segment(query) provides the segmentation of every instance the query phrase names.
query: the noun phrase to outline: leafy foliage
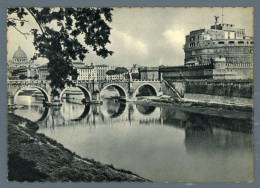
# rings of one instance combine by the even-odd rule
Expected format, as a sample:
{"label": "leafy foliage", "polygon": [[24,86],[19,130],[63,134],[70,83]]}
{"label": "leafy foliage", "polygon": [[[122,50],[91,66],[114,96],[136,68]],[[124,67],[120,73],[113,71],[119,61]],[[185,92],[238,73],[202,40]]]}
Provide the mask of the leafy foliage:
{"label": "leafy foliage", "polygon": [[114,75],[114,70],[109,70],[105,73],[108,75]]}
{"label": "leafy foliage", "polygon": [[17,25],[24,26],[27,16],[32,16],[39,27],[31,29],[31,33],[34,37],[33,43],[37,52],[33,58],[33,60],[40,56],[48,59],[48,70],[50,74],[47,78],[51,81],[50,86],[55,90],[62,90],[66,85],[71,85],[72,82],[69,78],[70,76],[75,78],[78,74],[76,70],[73,69],[72,64],[72,60],[79,60],[83,61],[90,50],[85,47],[88,46],[99,56],[105,58],[114,53],[106,49],[106,44],[110,43],[109,37],[111,28],[108,25],[112,20],[111,8],[34,8],[26,8],[20,7],[18,8],[9,8],[7,11],[8,15],[7,26],[15,27],[21,34],[25,35],[28,33],[23,33],[17,29]]}
{"label": "leafy foliage", "polygon": [[118,67],[114,70],[109,70],[105,73],[108,75],[112,75],[119,74],[127,73],[129,71],[124,67]]}
{"label": "leafy foliage", "polygon": [[115,70],[115,74],[121,74],[126,73],[129,71],[124,67],[117,67]]}
{"label": "leafy foliage", "polygon": [[39,75],[35,74],[37,75],[33,75],[35,76],[33,77],[35,80],[39,78]]}
{"label": "leafy foliage", "polygon": [[22,80],[27,79],[27,76],[23,74],[21,74],[20,76],[19,74],[19,79]]}

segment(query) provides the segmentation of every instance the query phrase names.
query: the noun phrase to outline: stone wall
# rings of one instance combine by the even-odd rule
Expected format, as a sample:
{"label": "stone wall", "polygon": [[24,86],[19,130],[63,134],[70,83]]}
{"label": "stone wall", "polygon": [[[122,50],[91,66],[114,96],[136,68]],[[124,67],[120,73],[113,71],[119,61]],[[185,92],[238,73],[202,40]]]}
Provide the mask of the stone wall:
{"label": "stone wall", "polygon": [[253,82],[249,81],[238,81],[240,80],[232,81],[204,81],[201,80],[197,81],[186,81],[185,95],[187,93],[198,94],[202,94],[220,96],[232,97],[247,98],[252,98],[253,96]]}
{"label": "stone wall", "polygon": [[180,98],[184,96],[185,95],[181,95],[179,91],[176,90],[173,86],[173,84],[168,83],[170,82],[165,81],[164,80],[161,84],[162,91],[164,95],[173,96],[171,97]]}
{"label": "stone wall", "polygon": [[[191,100],[203,101],[207,101],[221,103],[247,104],[252,105],[253,103],[253,81],[241,80],[228,81],[224,80],[177,80],[173,81],[169,80],[166,82],[179,93],[183,98]],[[168,96],[171,93],[167,93]]]}

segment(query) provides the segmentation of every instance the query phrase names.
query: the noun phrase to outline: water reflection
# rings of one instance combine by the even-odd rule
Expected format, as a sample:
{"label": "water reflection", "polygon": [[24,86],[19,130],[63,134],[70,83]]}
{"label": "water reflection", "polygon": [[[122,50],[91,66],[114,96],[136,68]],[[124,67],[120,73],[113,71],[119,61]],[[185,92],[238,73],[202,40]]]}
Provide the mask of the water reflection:
{"label": "water reflection", "polygon": [[83,113],[77,118],[72,119],[71,121],[78,121],[83,119],[86,118],[90,111],[90,105],[88,104],[86,105],[85,105]]}
{"label": "water reflection", "polygon": [[112,118],[118,118],[123,114],[125,113],[126,109],[126,103],[120,102],[118,102],[114,100],[105,100],[104,103],[104,107],[100,108],[102,109],[102,114],[107,117]]}
{"label": "water reflection", "polygon": [[118,168],[124,168],[154,181],[172,182],[179,181],[193,182],[200,181],[212,181],[216,182],[231,181],[249,181],[253,174],[253,151],[252,120],[249,115],[246,119],[244,113],[232,113],[229,117],[215,116],[200,112],[191,112],[191,110],[182,110],[172,107],[164,107],[160,108],[146,105],[137,105],[133,103],[121,103],[110,100],[105,100],[103,105],[83,105],[77,100],[64,101],[62,108],[59,110],[49,109],[47,112],[37,100],[31,99],[30,105],[14,111],[15,114],[21,115],[35,121],[39,120],[40,132],[56,140],[74,152],[84,157],[93,158],[104,163],[112,164]]}
{"label": "water reflection", "polygon": [[49,112],[49,108],[44,108],[44,111],[42,117],[37,121],[35,122],[39,122],[44,120],[45,118],[46,120],[46,116],[47,117]]}
{"label": "water reflection", "polygon": [[137,108],[138,112],[144,115],[149,115],[153,113],[155,111],[156,107],[152,106],[137,105],[136,106],[136,110]]}

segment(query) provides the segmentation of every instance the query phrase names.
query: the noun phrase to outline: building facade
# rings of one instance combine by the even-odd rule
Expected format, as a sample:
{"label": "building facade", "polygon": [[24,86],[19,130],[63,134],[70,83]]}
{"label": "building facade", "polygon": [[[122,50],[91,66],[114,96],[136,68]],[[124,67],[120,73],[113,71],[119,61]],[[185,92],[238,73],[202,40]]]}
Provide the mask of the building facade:
{"label": "building facade", "polygon": [[77,80],[96,80],[97,78],[97,72],[92,62],[90,66],[85,65],[85,63],[81,62],[73,62],[73,66],[75,70],[76,68],[78,75]]}
{"label": "building facade", "polygon": [[158,80],[160,78],[159,75],[159,67],[143,67],[145,68],[141,68],[139,69],[140,79],[143,80]]}
{"label": "building facade", "polygon": [[160,67],[159,70],[160,74],[162,75],[164,79],[211,79],[213,78],[212,73],[214,68],[213,64],[208,64],[210,65],[201,65],[185,66],[167,67]]}
{"label": "building facade", "polygon": [[107,77],[106,73],[109,69],[109,66],[104,64],[102,65],[96,65],[95,67],[97,74],[97,80],[99,81],[106,80],[106,75]]}
{"label": "building facade", "polygon": [[39,79],[42,80],[46,80],[48,75],[49,75],[47,64],[39,66],[38,67]]}

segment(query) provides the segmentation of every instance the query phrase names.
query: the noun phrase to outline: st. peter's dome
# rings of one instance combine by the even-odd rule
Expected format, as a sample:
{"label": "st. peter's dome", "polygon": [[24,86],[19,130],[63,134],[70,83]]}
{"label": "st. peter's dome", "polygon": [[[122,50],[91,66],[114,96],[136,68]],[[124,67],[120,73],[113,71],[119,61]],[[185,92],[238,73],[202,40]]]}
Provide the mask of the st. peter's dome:
{"label": "st. peter's dome", "polygon": [[17,51],[14,53],[13,58],[14,59],[17,61],[21,60],[22,61],[27,60],[27,58],[26,53],[22,50],[20,46],[19,46]]}

